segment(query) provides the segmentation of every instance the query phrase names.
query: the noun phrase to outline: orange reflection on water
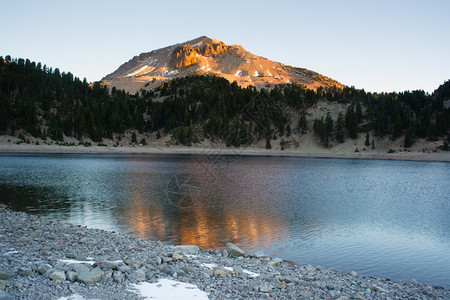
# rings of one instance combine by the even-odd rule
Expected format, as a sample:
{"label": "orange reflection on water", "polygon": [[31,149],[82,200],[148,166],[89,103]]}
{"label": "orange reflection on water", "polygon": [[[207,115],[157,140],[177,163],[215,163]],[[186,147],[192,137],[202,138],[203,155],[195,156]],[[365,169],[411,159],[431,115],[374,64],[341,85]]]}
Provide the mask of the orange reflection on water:
{"label": "orange reflection on water", "polygon": [[132,229],[135,234],[141,237],[152,237],[161,240],[166,239],[167,231],[161,206],[152,206],[147,202],[137,193],[133,193],[132,201],[130,201],[130,204],[123,213],[125,217],[125,223]]}
{"label": "orange reflection on water", "polygon": [[262,245],[269,246],[278,240],[287,236],[285,231],[286,225],[281,220],[269,215],[261,210],[254,210],[249,208],[232,206],[225,208],[225,211],[219,214],[213,210],[209,210],[200,204],[184,209],[173,207],[168,208],[177,211],[164,215],[163,205],[150,205],[135,195],[124,213],[125,222],[133,231],[136,235],[146,238],[162,240],[173,239],[174,244],[193,244],[207,248],[216,249],[224,246],[226,242],[232,242],[241,245]]}
{"label": "orange reflection on water", "polygon": [[[202,247],[214,249],[221,248],[228,242],[232,242],[244,247],[256,248],[260,246],[269,247],[275,243],[286,238],[288,225],[277,215],[273,213],[272,202],[263,201],[255,203],[241,198],[239,194],[229,194],[220,198],[221,194],[216,193],[214,189],[208,190],[206,184],[201,193],[193,195],[192,207],[180,208],[174,205],[177,199],[171,198],[168,202],[166,194],[155,195],[153,199],[147,199],[138,188],[130,188],[130,196],[122,214],[125,218],[124,223],[133,230],[135,234],[141,237],[165,241],[169,240],[175,244],[194,244]],[[259,190],[253,190],[255,199],[261,198],[258,194]],[[181,200],[186,194],[171,194],[171,197],[179,196]]]}
{"label": "orange reflection on water", "polygon": [[280,220],[257,211],[253,211],[249,209],[230,207],[224,212],[220,214],[207,210],[199,204],[198,206],[183,215],[177,223],[178,226],[176,230],[175,243],[180,244],[193,244],[208,248],[216,249],[224,246],[226,242],[231,242],[243,245],[262,245],[269,246],[277,240],[284,238],[286,225]]}

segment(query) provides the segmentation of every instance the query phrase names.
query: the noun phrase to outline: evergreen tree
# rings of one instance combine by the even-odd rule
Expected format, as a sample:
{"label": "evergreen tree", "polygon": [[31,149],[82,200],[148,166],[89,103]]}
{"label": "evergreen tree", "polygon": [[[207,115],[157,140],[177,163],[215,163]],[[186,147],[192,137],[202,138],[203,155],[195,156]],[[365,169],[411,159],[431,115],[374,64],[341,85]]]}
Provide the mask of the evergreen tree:
{"label": "evergreen tree", "polygon": [[271,149],[272,148],[270,142],[270,137],[267,137],[266,140],[266,144],[265,148],[267,149]]}
{"label": "evergreen tree", "polygon": [[352,106],[350,106],[347,110],[345,117],[346,125],[348,131],[351,139],[355,139],[357,138],[358,126],[358,120],[356,112],[354,111],[354,107]]}
{"label": "evergreen tree", "polygon": [[370,146],[371,145],[370,140],[370,135],[368,131],[366,134],[365,144],[366,146]]}
{"label": "evergreen tree", "polygon": [[132,144],[136,144],[137,142],[137,137],[135,132],[132,133],[131,142]]}
{"label": "evergreen tree", "polygon": [[343,113],[339,113],[338,118],[336,124],[336,140],[340,143],[341,143],[345,142],[344,135],[344,126],[345,126],[344,122],[344,118],[342,114]]}
{"label": "evergreen tree", "polygon": [[404,141],[404,147],[406,147],[407,148],[412,146],[414,142],[414,129],[411,127],[409,127],[406,131]]}

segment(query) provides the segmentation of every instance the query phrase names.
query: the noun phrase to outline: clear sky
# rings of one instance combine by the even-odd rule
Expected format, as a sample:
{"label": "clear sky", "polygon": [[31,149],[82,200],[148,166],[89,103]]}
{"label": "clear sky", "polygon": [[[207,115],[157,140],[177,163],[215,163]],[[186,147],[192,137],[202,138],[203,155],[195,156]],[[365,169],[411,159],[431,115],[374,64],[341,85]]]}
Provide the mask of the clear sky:
{"label": "clear sky", "polygon": [[95,81],[112,72],[135,55],[205,35],[221,40],[227,44],[239,44],[252,53],[293,66],[307,68],[337,80],[344,84],[377,92],[421,89],[431,92],[446,80],[450,79],[450,0],[444,0],[337,0],[333,0],[223,1],[172,1],[168,0],[150,1],[45,1],[12,1],[0,0],[2,11],[0,22],[2,33],[0,40],[0,55],[26,58],[68,71],[81,78],[86,77],[88,81]]}

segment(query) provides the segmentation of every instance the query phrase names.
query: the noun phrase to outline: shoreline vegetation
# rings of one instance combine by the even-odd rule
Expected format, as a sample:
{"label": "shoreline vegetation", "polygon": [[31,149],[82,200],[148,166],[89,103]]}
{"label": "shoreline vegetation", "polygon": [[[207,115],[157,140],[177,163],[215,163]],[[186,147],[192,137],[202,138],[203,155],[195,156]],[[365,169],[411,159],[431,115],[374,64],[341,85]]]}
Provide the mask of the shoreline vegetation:
{"label": "shoreline vegetation", "polygon": [[[102,82],[89,83],[68,73],[25,59],[15,59],[8,56],[0,58],[0,145],[3,152],[22,152],[155,153],[178,153],[219,152],[242,155],[277,155],[290,156],[428,160],[449,161],[450,125],[450,81],[446,81],[431,94],[422,90],[385,93],[374,93],[352,87],[332,84],[314,89],[298,83],[269,85],[259,89],[253,86],[243,87],[222,77],[194,75],[178,77],[168,81],[155,79],[153,84],[133,94],[106,85]],[[56,143],[59,150],[51,148]]]}
{"label": "shoreline vegetation", "polygon": [[94,229],[15,211],[0,204],[0,299],[143,299],[304,299],[450,299],[450,290],[414,281],[406,282],[361,275],[354,272],[345,273],[320,266],[304,265],[278,258],[272,258],[260,252],[251,255],[233,244],[227,244],[224,250],[203,249],[194,245],[175,246],[118,233]]}
{"label": "shoreline vegetation", "polygon": [[52,153],[81,154],[85,153],[98,154],[125,154],[184,155],[230,156],[238,155],[243,156],[268,156],[322,158],[349,159],[384,160],[434,161],[435,162],[450,162],[450,152],[446,151],[434,151],[427,149],[417,150],[418,148],[413,151],[404,151],[395,149],[366,150],[363,146],[356,152],[349,149],[358,149],[358,143],[362,142],[357,140],[354,144],[348,145],[338,145],[338,147],[327,149],[323,148],[318,145],[309,145],[305,147],[291,148],[282,150],[278,148],[272,149],[266,149],[256,146],[252,146],[236,148],[231,148],[220,145],[209,143],[189,146],[177,145],[168,146],[162,142],[156,143],[150,143],[146,145],[125,143],[117,147],[112,141],[99,144],[96,144],[91,141],[84,143],[79,142],[78,140],[66,138],[67,142],[61,143],[48,141],[48,143],[38,139],[34,139],[30,136],[22,140],[18,138],[5,135],[0,136],[0,153]]}

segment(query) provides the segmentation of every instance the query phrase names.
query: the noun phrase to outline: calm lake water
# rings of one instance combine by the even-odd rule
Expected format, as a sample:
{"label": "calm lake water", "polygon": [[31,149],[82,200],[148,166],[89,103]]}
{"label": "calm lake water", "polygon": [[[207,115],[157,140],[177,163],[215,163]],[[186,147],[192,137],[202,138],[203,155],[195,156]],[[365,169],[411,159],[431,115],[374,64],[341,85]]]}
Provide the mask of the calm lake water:
{"label": "calm lake water", "polygon": [[0,158],[0,200],[16,209],[91,227],[130,233],[138,236],[181,244],[195,244],[210,248],[221,248],[228,242],[233,242],[249,252],[263,251],[272,256],[277,256],[303,264],[321,265],[347,272],[353,270],[361,274],[409,281],[413,279],[450,288],[450,163],[263,157],[237,157],[146,155],[58,155],[2,154]]}

